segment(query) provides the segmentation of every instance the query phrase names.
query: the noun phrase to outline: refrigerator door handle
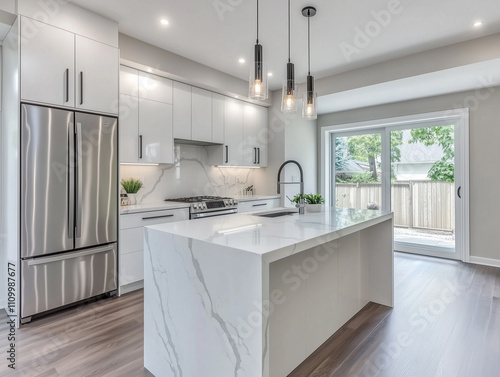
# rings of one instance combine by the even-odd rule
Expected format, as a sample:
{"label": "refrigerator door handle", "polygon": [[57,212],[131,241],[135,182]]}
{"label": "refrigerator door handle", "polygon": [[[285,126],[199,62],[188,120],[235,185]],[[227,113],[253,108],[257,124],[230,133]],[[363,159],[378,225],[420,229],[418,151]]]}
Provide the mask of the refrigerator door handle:
{"label": "refrigerator door handle", "polygon": [[77,160],[75,168],[76,181],[75,194],[76,205],[75,214],[75,238],[81,238],[82,207],[82,167],[83,165],[82,150],[81,123],[77,123],[75,131],[76,131],[76,149],[76,160]]}
{"label": "refrigerator door handle", "polygon": [[113,244],[107,246],[96,248],[79,252],[66,253],[56,256],[32,259],[28,261],[28,266],[32,266],[62,261],[64,260],[73,259],[80,257],[96,254],[112,250],[116,246]]}
{"label": "refrigerator door handle", "polygon": [[75,215],[74,211],[75,193],[75,165],[74,161],[75,153],[75,134],[74,123],[71,121],[68,125],[67,135],[68,133],[68,142],[67,165],[67,171],[68,203],[68,238],[73,240],[74,230],[74,219]]}

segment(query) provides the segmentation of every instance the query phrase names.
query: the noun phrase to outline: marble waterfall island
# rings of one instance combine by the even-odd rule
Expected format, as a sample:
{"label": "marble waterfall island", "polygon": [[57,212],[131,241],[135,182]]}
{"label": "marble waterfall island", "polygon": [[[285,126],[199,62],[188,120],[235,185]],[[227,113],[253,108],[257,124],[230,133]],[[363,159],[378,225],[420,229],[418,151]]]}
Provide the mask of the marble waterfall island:
{"label": "marble waterfall island", "polygon": [[284,377],[294,369],[365,305],[371,301],[393,307],[393,214],[379,211],[333,208],[322,212],[291,215],[271,218],[246,213],[177,222],[147,227],[145,232],[144,327],[144,366],[157,377]]}

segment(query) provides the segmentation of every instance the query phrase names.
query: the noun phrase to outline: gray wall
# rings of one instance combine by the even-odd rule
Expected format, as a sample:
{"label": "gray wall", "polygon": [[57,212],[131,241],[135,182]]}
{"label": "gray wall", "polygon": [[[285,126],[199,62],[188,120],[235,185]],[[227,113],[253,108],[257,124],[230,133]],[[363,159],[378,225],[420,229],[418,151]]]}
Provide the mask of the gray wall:
{"label": "gray wall", "polygon": [[493,87],[479,91],[472,91],[409,101],[323,115],[318,118],[318,130],[322,127],[371,120],[468,107],[470,111],[470,182],[470,244],[471,256],[500,260],[500,201],[497,188],[500,187],[500,176],[498,172],[498,166],[500,159],[500,148],[498,147],[500,138],[500,87]]}

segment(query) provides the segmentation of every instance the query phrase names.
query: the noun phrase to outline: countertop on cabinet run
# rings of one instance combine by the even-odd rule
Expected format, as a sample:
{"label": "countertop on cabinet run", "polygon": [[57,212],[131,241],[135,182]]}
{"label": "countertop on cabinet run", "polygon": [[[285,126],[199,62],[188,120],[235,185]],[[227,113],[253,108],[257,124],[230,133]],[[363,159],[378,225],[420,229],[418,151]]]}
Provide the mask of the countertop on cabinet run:
{"label": "countertop on cabinet run", "polygon": [[233,197],[233,199],[235,199],[241,202],[249,201],[268,200],[276,199],[280,199],[282,197],[279,195],[267,195],[269,196],[263,195],[238,195]]}
{"label": "countertop on cabinet run", "polygon": [[189,208],[189,203],[167,202],[156,202],[152,203],[142,203],[134,205],[122,206],[120,208],[120,214],[127,214],[145,212],[174,209]]}
{"label": "countertop on cabinet run", "polygon": [[[206,218],[188,222],[178,222],[151,226],[150,228],[192,240],[201,241],[226,248],[243,251],[263,256],[268,263],[272,262],[315,246],[322,243],[328,242],[379,223],[392,218],[391,212],[337,208],[332,208],[324,211],[301,214],[297,213],[278,217],[265,217],[257,216],[258,212],[246,213]],[[268,213],[286,210],[294,210],[289,208],[276,208],[260,213]]]}

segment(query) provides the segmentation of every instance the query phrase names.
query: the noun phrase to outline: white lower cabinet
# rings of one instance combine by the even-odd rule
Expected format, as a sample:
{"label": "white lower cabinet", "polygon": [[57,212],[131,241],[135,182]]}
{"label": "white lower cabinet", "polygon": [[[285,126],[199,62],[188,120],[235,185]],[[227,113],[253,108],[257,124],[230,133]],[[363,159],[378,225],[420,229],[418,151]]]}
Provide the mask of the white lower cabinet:
{"label": "white lower cabinet", "polygon": [[166,223],[189,219],[189,208],[183,208],[181,209],[163,210],[125,214],[120,214],[119,251],[119,274],[120,294],[129,292],[133,290],[142,288],[142,283],[144,276],[144,227],[150,225]]}
{"label": "white lower cabinet", "polygon": [[241,213],[255,211],[263,211],[271,209],[280,207],[280,201],[279,197],[274,199],[251,200],[249,201],[239,201],[238,206],[238,212]]}

